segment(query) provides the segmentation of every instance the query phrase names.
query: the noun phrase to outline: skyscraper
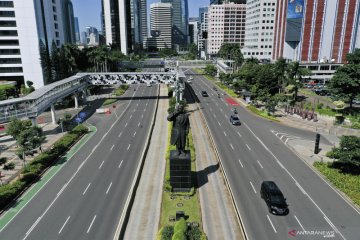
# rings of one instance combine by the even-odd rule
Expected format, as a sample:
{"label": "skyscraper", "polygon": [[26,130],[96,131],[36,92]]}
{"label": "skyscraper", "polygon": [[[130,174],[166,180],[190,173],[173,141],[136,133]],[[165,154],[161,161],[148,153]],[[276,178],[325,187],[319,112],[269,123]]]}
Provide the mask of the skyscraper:
{"label": "skyscraper", "polygon": [[172,44],[172,5],[169,3],[153,3],[150,7],[150,18],[151,20],[150,25],[151,33],[151,37],[148,37],[145,43],[145,48],[147,48],[151,51],[152,50],[156,50],[166,48],[171,48]]}
{"label": "skyscraper", "polygon": [[359,8],[360,4],[360,0],[310,0],[306,1],[300,0],[293,1],[277,0],[277,9],[275,29],[273,58],[277,59],[281,57],[297,61],[306,62],[320,62],[326,60],[338,63],[344,63],[346,55],[360,45],[359,32],[358,30],[360,13]]}
{"label": "skyscraper", "polygon": [[143,43],[147,36],[147,1],[145,0],[132,0],[130,1],[131,5],[131,30],[132,40],[134,43],[134,49],[139,50],[137,49],[142,48]]}
{"label": "skyscraper", "polygon": [[273,40],[275,21],[276,0],[261,0],[259,1],[248,1],[247,6],[246,18],[245,41],[245,45],[242,51],[245,58],[249,58],[253,57],[258,59],[262,59],[271,60],[274,41]]}
{"label": "skyscraper", "polygon": [[74,43],[76,42],[75,29],[75,20],[73,8],[73,4],[72,4],[71,0],[61,0],[62,2],[62,9],[63,13],[62,13],[64,20],[63,25],[65,37],[65,41],[68,43]]}
{"label": "skyscraper", "polygon": [[76,44],[80,44],[80,35],[79,22],[77,17],[75,17],[75,36]]}
{"label": "skyscraper", "polygon": [[243,47],[245,38],[245,32],[246,10],[246,4],[239,4],[229,3],[231,4],[213,5],[209,5],[208,22],[208,34],[207,53],[210,55],[217,55],[220,48],[223,43],[228,43],[239,44],[240,47]]}
{"label": "skyscraper", "polygon": [[190,43],[196,43],[194,44],[198,45],[198,37],[199,27],[199,23],[198,18],[190,18],[189,21],[189,35]]}
{"label": "skyscraper", "polygon": [[[5,21],[0,21],[0,52],[1,56],[0,63],[0,80],[12,80],[22,84],[26,81],[30,81],[34,82],[34,87],[38,88],[46,84],[40,61],[40,49],[39,45],[40,41],[50,52],[53,40],[58,47],[69,41],[70,38],[66,36],[67,34],[65,25],[72,13],[66,13],[70,8],[64,8],[63,0],[51,0],[53,1],[43,0],[32,1],[26,0],[13,0],[11,1],[0,1],[0,13]],[[68,7],[71,1],[66,1]]]}
{"label": "skyscraper", "polygon": [[176,45],[182,47],[182,46],[186,46],[188,43],[188,0],[161,0],[162,3],[171,3],[172,5],[172,33],[173,45]]}

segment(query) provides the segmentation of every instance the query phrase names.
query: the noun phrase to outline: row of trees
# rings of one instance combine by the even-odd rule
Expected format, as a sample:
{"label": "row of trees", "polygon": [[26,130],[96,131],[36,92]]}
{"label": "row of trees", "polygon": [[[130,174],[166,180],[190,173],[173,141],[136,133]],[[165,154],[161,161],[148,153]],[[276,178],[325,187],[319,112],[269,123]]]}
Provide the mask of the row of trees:
{"label": "row of trees", "polygon": [[104,45],[90,48],[86,47],[81,50],[76,45],[70,44],[65,44],[58,48],[55,42],[52,43],[51,51],[47,48],[43,41],[39,41],[40,49],[40,58],[46,84],[51,83],[66,78],[75,74],[78,72],[99,72],[118,71],[117,66],[118,61],[130,60],[133,61],[138,61],[147,57],[143,53],[124,55],[119,48]]}

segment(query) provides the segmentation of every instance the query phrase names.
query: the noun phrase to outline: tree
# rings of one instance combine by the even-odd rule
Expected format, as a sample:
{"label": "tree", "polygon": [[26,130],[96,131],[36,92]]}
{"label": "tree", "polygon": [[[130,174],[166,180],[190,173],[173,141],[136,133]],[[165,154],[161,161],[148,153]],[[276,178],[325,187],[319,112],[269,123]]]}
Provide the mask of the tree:
{"label": "tree", "polygon": [[276,76],[278,87],[279,94],[288,84],[288,80],[286,77],[287,66],[286,59],[282,58],[280,58],[276,61],[274,71]]}
{"label": "tree", "polygon": [[234,60],[236,65],[235,69],[240,66],[241,66],[244,60],[243,55],[241,52],[240,45],[238,44],[237,44],[226,43],[222,44],[220,49],[218,53],[221,58],[228,60]]}
{"label": "tree", "polygon": [[352,136],[342,136],[340,140],[340,145],[338,148],[334,148],[332,151],[327,154],[327,156],[334,158],[338,160],[337,162],[348,171],[351,172],[357,172],[357,174],[360,170],[360,137]]}
{"label": "tree", "polygon": [[210,65],[206,65],[206,68],[205,66],[204,72],[209,75],[214,77],[216,75],[217,71],[216,67],[214,65],[208,64]]}
{"label": "tree", "polygon": [[13,118],[10,122],[7,127],[6,134],[11,135],[15,140],[19,136],[21,132],[26,130],[26,129],[30,128],[32,124],[30,120],[27,120],[23,121],[16,118]]}
{"label": "tree", "polygon": [[40,62],[41,64],[44,77],[45,84],[51,83],[52,79],[52,72],[51,61],[48,47],[44,44],[42,40],[39,41],[40,58]]}
{"label": "tree", "polygon": [[56,81],[60,80],[60,70],[61,66],[59,60],[60,56],[59,55],[59,50],[55,42],[55,41],[52,42],[51,53],[51,66],[52,78],[52,82],[56,82]]}
{"label": "tree", "polygon": [[161,49],[159,53],[160,57],[164,58],[166,57],[170,57],[177,56],[178,54],[176,50],[169,48],[163,48],[165,49]]}
{"label": "tree", "polygon": [[344,101],[348,101],[350,105],[350,110],[353,104],[353,100],[359,95],[360,83],[360,64],[358,64],[358,59],[360,59],[360,50],[358,49],[352,54],[348,54],[347,57],[348,63],[339,68],[338,69],[329,83],[328,88],[331,93],[339,99]]}
{"label": "tree", "polygon": [[25,159],[26,153],[30,152],[35,149],[39,147],[42,152],[41,145],[45,142],[46,138],[47,137],[43,136],[43,132],[41,128],[37,126],[33,126],[23,131],[18,135],[16,140],[20,148],[17,150],[18,155],[22,155],[22,158],[25,162]]}

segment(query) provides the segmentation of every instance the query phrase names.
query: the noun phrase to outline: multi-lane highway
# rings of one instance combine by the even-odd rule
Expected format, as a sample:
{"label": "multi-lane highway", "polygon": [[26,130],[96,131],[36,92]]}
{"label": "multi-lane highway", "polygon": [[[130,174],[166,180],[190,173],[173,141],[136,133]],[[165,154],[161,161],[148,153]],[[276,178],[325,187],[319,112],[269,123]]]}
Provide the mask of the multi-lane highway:
{"label": "multi-lane highway", "polygon": [[[202,76],[196,76],[191,85],[198,99],[203,113],[213,136],[227,176],[248,237],[250,239],[322,239],[326,236],[331,239],[346,239],[351,240],[360,239],[360,212],[347,202],[343,198],[285,146],[270,130],[285,132],[306,138],[314,139],[316,134],[295,129],[254,116],[240,106],[236,106],[242,123],[241,126],[234,126],[230,124],[229,119],[233,106],[228,96],[223,95],[219,99],[217,95],[220,90],[216,91],[213,89],[214,85]],[[289,205],[290,213],[286,216],[277,216],[270,214],[264,201],[260,196],[260,184],[266,180],[275,181],[285,196]],[[200,92],[204,90],[209,93],[209,97],[203,97]],[[295,231],[309,231],[302,237],[301,232]]]}
{"label": "multi-lane highway", "polygon": [[87,121],[98,128],[97,133],[65,165],[12,220],[0,233],[0,240],[32,239],[36,240],[71,239],[113,239],[116,230],[142,153],[154,112],[158,91],[158,86],[147,87],[139,86],[136,91],[132,91],[133,87],[126,93],[117,108],[112,110],[112,115],[94,115]]}

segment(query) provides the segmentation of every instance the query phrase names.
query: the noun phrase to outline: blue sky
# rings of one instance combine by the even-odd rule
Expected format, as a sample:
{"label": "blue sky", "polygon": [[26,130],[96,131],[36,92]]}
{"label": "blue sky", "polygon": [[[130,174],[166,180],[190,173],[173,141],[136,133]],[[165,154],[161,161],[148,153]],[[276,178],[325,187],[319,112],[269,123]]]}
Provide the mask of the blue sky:
{"label": "blue sky", "polygon": [[[74,12],[75,16],[79,18],[79,23],[80,31],[84,31],[86,26],[93,26],[101,30],[100,25],[101,0],[72,0],[74,8]],[[199,7],[205,6],[209,4],[210,0],[188,0],[189,6],[189,17],[198,16],[198,11]],[[159,2],[161,0],[148,0],[148,5],[155,2]]]}

